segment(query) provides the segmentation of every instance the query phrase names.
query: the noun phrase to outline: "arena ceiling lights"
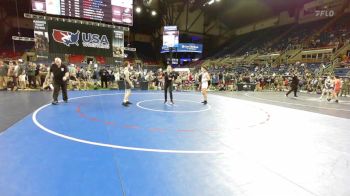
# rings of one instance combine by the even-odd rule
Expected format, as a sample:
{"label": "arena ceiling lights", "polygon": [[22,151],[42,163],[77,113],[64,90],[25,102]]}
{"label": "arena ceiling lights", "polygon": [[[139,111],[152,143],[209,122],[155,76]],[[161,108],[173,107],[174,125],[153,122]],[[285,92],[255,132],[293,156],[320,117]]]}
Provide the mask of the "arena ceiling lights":
{"label": "arena ceiling lights", "polygon": [[202,5],[204,6],[209,6],[217,2],[220,2],[222,0],[211,0],[207,1],[207,2]]}

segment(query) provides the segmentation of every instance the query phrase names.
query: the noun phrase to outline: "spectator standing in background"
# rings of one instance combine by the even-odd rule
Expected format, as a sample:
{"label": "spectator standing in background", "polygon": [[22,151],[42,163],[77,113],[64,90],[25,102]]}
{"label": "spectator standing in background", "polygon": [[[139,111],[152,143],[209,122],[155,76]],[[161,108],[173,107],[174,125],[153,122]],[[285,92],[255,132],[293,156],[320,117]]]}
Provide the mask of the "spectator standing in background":
{"label": "spectator standing in background", "polygon": [[28,80],[29,84],[29,88],[33,88],[32,87],[36,88],[36,76],[35,78],[36,70],[36,65],[34,63],[30,62],[29,62],[27,70]]}
{"label": "spectator standing in background", "polygon": [[94,82],[97,82],[99,78],[98,66],[99,65],[95,64],[94,69],[92,72],[92,78]]}
{"label": "spectator standing in background", "polygon": [[41,85],[43,84],[41,84],[40,69],[40,64],[33,63],[35,66],[35,77],[36,85],[42,86]]}
{"label": "spectator standing in background", "polygon": [[218,76],[219,80],[218,84],[219,82],[219,84],[223,83],[223,73],[221,71]]}
{"label": "spectator standing in background", "polygon": [[8,69],[8,65],[6,65],[1,59],[0,61],[0,90],[2,90],[6,89],[7,83],[7,77]]}
{"label": "spectator standing in background", "polygon": [[101,86],[103,89],[105,85],[105,88],[108,88],[108,83],[109,75],[108,70],[104,67],[99,71],[99,75],[101,80]]}
{"label": "spectator standing in background", "polygon": [[348,78],[344,79],[341,80],[343,81],[342,86],[341,95],[339,96],[344,96],[342,95],[346,96],[349,95],[350,82]]}
{"label": "spectator standing in background", "polygon": [[119,70],[116,70],[114,73],[115,81],[118,82],[120,81],[120,74]]}
{"label": "spectator standing in background", "polygon": [[7,82],[7,86],[9,89],[10,87],[12,91],[16,91],[17,89],[17,82],[19,67],[15,65],[13,61],[10,61],[9,64],[8,73],[8,77],[12,80]]}
{"label": "spectator standing in background", "polygon": [[87,69],[86,72],[86,80],[89,82],[91,82],[93,73],[92,74],[91,69]]}
{"label": "spectator standing in background", "polygon": [[25,70],[26,65],[25,64],[23,60],[21,59],[19,59],[15,64],[15,66],[16,70],[15,68],[17,75],[17,85],[18,83],[18,78],[20,74],[21,74],[23,70]]}
{"label": "spectator standing in background", "polygon": [[47,69],[46,65],[42,64],[40,64],[39,74],[40,78],[40,86],[43,87],[45,80],[46,76],[48,73],[48,67]]}
{"label": "spectator standing in background", "polygon": [[26,73],[24,69],[23,69],[21,74],[19,76],[19,88],[23,90],[24,89],[26,89],[26,80],[27,82],[26,77]]}
{"label": "spectator standing in background", "polygon": [[51,68],[47,68],[48,73],[46,75],[45,80],[42,86],[42,89],[45,90],[53,90],[53,86],[52,84],[53,82],[50,74],[50,70],[49,69]]}
{"label": "spectator standing in background", "polygon": [[108,74],[108,80],[109,86],[113,86],[113,85],[115,82],[114,72],[111,68],[110,66],[107,70]]}
{"label": "spectator standing in background", "polygon": [[71,64],[68,70],[69,70],[69,84],[70,84],[72,89],[74,90],[79,89],[80,83],[80,81],[79,81],[77,76],[78,74],[76,66],[73,64]]}

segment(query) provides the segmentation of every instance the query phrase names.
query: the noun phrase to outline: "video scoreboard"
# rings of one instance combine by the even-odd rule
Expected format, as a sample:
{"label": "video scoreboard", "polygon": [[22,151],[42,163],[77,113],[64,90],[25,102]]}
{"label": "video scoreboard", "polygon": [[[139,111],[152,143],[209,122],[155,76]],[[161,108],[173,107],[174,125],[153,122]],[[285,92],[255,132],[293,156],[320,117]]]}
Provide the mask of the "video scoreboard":
{"label": "video scoreboard", "polygon": [[133,24],[133,0],[32,0],[32,8],[34,12],[71,17],[100,21],[111,22],[132,26]]}

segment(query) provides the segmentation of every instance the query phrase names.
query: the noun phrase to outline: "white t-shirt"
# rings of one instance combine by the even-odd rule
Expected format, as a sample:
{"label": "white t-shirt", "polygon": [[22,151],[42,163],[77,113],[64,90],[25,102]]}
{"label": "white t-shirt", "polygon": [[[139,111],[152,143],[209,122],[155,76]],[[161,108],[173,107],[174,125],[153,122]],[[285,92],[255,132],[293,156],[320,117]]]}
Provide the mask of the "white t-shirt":
{"label": "white t-shirt", "polygon": [[201,79],[202,83],[208,83],[208,82],[210,78],[209,77],[209,73],[208,72],[204,72],[203,74],[202,72],[202,81]]}
{"label": "white t-shirt", "polygon": [[325,82],[325,88],[328,89],[332,89],[333,87],[333,81],[330,79],[326,79]]}

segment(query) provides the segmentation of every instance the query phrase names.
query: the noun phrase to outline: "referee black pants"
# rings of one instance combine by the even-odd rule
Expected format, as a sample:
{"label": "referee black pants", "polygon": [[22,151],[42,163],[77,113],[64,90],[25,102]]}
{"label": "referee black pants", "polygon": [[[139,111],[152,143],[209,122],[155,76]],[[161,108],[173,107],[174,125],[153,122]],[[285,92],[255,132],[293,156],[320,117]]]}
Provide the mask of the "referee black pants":
{"label": "referee black pants", "polygon": [[297,97],[297,91],[298,87],[296,86],[291,86],[291,90],[286,93],[287,97],[291,92],[294,92],[294,97]]}
{"label": "referee black pants", "polygon": [[53,96],[53,100],[56,101],[58,101],[58,98],[60,90],[62,90],[62,96],[64,101],[68,101],[67,90],[67,82],[57,83],[59,82],[54,82],[53,86],[54,86]]}

